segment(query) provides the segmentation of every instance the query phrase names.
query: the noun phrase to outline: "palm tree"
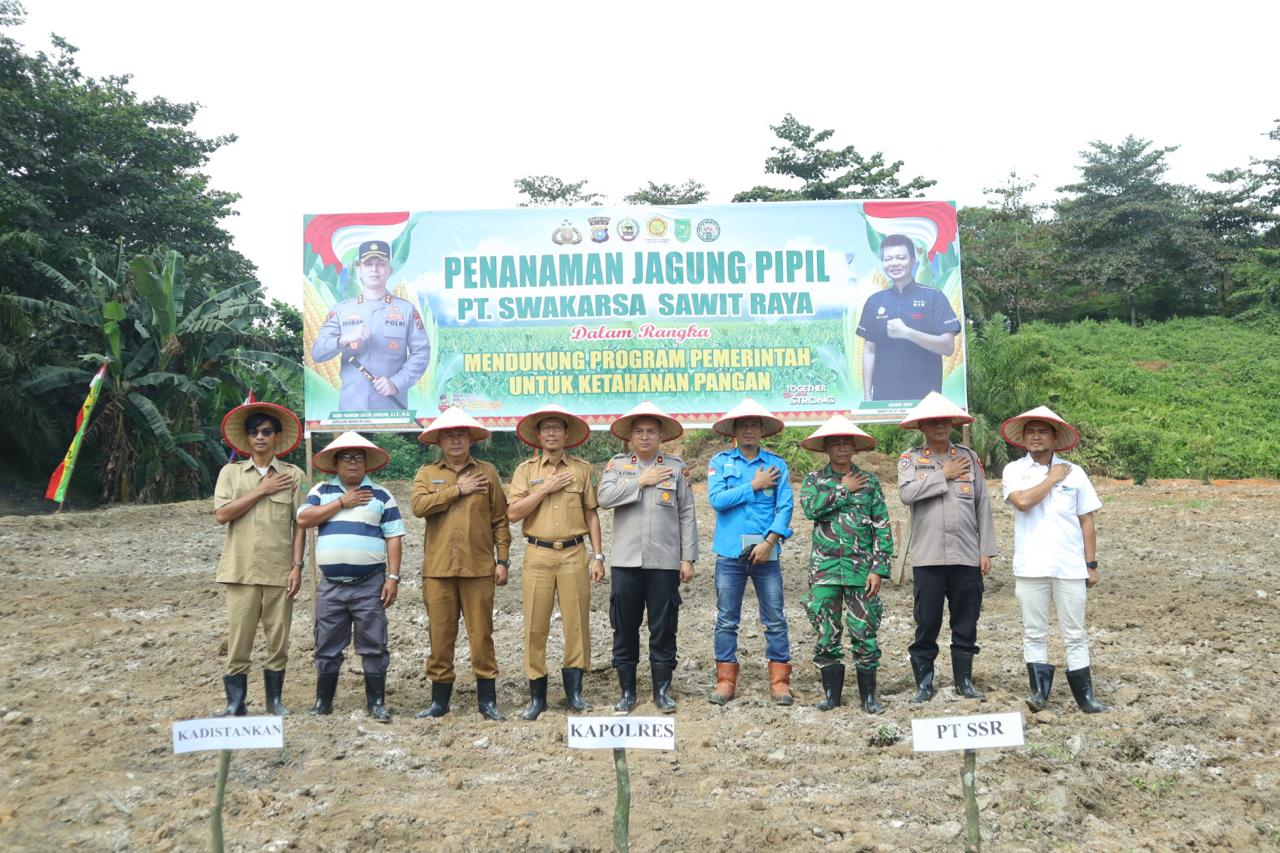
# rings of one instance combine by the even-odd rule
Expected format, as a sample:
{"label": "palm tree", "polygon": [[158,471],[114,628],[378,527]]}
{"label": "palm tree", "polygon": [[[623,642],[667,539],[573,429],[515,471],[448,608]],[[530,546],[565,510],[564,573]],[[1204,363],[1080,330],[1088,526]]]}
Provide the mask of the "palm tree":
{"label": "palm tree", "polygon": [[43,310],[55,321],[62,350],[80,352],[79,365],[47,365],[33,370],[18,390],[28,397],[86,384],[95,369],[107,360],[111,368],[87,436],[87,443],[96,445],[101,467],[101,497],[108,501],[157,500],[208,494],[216,466],[226,459],[218,434],[221,411],[240,401],[248,387],[285,396],[299,365],[261,348],[265,343],[254,323],[269,314],[256,281],[223,286],[203,272],[197,259],[190,270],[181,254],[171,250],[118,263],[113,275],[102,269],[90,254],[77,259],[77,281],[41,262],[36,265],[65,292],[64,300],[45,299]]}

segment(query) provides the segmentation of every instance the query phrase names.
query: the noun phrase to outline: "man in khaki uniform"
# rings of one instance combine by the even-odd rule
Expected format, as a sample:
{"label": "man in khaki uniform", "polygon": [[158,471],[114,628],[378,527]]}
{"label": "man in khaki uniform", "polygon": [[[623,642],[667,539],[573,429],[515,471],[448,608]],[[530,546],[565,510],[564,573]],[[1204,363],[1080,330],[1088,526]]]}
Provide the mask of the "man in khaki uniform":
{"label": "man in khaki uniform", "polygon": [[423,597],[428,614],[431,647],[426,670],[432,685],[432,704],[417,717],[438,717],[448,713],[455,675],[453,663],[459,616],[465,620],[476,679],[479,712],[489,720],[503,720],[496,704],[497,661],[492,635],[495,587],[507,584],[511,538],[508,524],[507,503],[494,465],[474,459],[470,454],[471,443],[488,438],[490,433],[457,407],[450,407],[419,436],[420,443],[440,445],[442,460],[422,465],[414,479],[411,503],[414,516],[425,518]]}
{"label": "man in khaki uniform", "polygon": [[682,602],[678,586],[693,579],[699,544],[693,496],[680,457],[661,453],[661,443],[678,438],[684,432],[680,423],[646,400],[609,426],[615,436],[630,443],[632,451],[615,455],[607,464],[599,486],[600,507],[614,510],[611,553],[612,585],[610,616],[614,631],[613,658],[621,695],[614,711],[627,714],[635,708],[640,627],[647,613],[653,700],[661,713],[674,713],[677,705],[669,693],[677,659],[678,610]]}
{"label": "man in khaki uniform", "polygon": [[251,652],[259,623],[263,626],[268,658],[263,669],[267,714],[280,715],[289,713],[281,701],[293,599],[300,587],[305,533],[293,521],[305,495],[305,475],[300,469],[277,458],[293,450],[301,439],[301,426],[296,416],[286,408],[269,403],[254,402],[231,409],[222,421],[222,435],[230,446],[246,458],[228,463],[220,470],[213,501],[215,519],[229,528],[216,579],[226,590],[229,627],[227,673],[223,678],[227,706],[215,716],[246,715],[245,701]]}
{"label": "man in khaki uniform", "polygon": [[520,419],[515,432],[523,442],[540,450],[534,457],[519,464],[513,474],[509,495],[508,517],[511,522],[521,521],[527,542],[522,569],[522,588],[524,617],[525,667],[530,689],[530,705],[521,713],[524,720],[536,720],[546,708],[547,683],[546,648],[553,606],[558,594],[565,640],[564,665],[561,671],[567,707],[580,713],[591,709],[581,696],[583,674],[590,665],[590,590],[585,542],[588,538],[591,546],[590,578],[598,583],[605,577],[595,478],[590,464],[565,452],[585,442],[590,434],[589,424],[558,406],[548,405]]}
{"label": "man in khaki uniform", "polygon": [[977,629],[984,589],[983,579],[991,570],[991,557],[998,553],[991,507],[985,478],[978,456],[968,447],[950,443],[952,429],[974,421],[972,417],[937,392],[931,392],[901,421],[901,429],[919,429],[925,437],[924,443],[901,454],[898,465],[900,498],[911,510],[911,533],[909,555],[913,571],[915,639],[908,651],[918,691],[911,702],[924,703],[934,696],[934,663],[939,651],[937,640],[942,622],[944,602],[950,609],[951,641],[950,648],[955,691],[964,698],[983,699],[971,680],[974,657],[978,654]]}

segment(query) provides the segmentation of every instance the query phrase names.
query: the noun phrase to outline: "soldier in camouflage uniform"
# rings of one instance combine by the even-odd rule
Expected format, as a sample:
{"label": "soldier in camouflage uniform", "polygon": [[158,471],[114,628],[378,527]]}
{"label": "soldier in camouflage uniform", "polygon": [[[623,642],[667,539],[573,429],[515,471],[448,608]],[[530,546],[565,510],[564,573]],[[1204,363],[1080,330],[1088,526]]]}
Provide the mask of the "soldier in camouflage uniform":
{"label": "soldier in camouflage uniform", "polygon": [[874,449],[877,441],[839,414],[824,424],[800,445],[814,453],[827,453],[829,464],[805,476],[801,489],[801,505],[805,516],[814,522],[809,574],[809,593],[804,603],[817,637],[813,660],[820,669],[825,698],[816,706],[824,712],[841,705],[845,673],[841,643],[843,627],[848,627],[857,674],[860,703],[868,714],[878,714],[885,710],[876,697],[876,671],[881,653],[875,636],[883,614],[883,604],[878,594],[882,579],[889,577],[893,545],[887,506],[877,477],[852,463],[853,452]]}

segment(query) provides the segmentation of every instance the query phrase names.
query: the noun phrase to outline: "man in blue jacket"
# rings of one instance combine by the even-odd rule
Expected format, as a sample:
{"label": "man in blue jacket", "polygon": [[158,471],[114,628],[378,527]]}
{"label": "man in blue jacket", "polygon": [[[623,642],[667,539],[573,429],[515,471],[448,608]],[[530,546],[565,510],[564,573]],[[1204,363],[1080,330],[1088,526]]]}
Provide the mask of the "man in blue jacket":
{"label": "man in blue jacket", "polygon": [[714,637],[716,684],[708,699],[721,706],[734,698],[739,670],[737,639],[743,598],[748,578],[754,585],[765,635],[771,693],[776,704],[789,706],[794,701],[790,688],[791,656],[783,603],[783,588],[780,561],[781,542],[791,536],[790,522],[795,504],[786,461],[761,446],[761,440],[782,431],[783,422],[749,397],[713,425],[713,431],[736,439],[736,446],[714,455],[708,466],[708,497],[717,517],[713,548],[716,557],[715,580],[717,596],[717,616]]}

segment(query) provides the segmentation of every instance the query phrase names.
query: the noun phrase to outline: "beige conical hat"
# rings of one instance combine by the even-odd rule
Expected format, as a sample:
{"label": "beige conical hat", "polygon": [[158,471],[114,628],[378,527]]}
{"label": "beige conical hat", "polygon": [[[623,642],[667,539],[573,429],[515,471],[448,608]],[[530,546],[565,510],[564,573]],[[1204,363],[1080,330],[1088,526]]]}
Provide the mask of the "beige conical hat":
{"label": "beige conical hat", "polygon": [[681,436],[684,430],[678,421],[668,415],[650,401],[644,401],[616,420],[610,426],[610,430],[613,435],[623,441],[629,441],[633,422],[637,417],[651,417],[659,421],[661,441],[670,441]]}
{"label": "beige conical hat", "polygon": [[831,436],[849,436],[854,438],[855,444],[855,451],[862,451],[874,449],[877,444],[876,439],[862,430],[843,415],[835,415],[825,422],[811,435],[800,442],[801,447],[816,453],[825,453],[824,444],[824,439]]}
{"label": "beige conical hat", "polygon": [[918,429],[921,422],[928,420],[945,419],[950,419],[954,427],[973,423],[975,419],[958,406],[939,393],[931,392],[911,409],[900,424],[900,428],[905,430]]}
{"label": "beige conical hat", "polygon": [[325,448],[314,455],[313,466],[320,471],[331,474],[337,473],[336,454],[342,450],[361,449],[366,452],[366,472],[373,472],[385,466],[389,460],[389,454],[355,431],[348,431],[343,433]]}
{"label": "beige conical hat", "polygon": [[426,444],[437,444],[440,432],[451,429],[462,428],[468,428],[472,441],[480,441],[490,437],[491,432],[468,415],[459,406],[451,406],[438,417],[431,421],[427,427],[418,437],[419,442]]}
{"label": "beige conical hat", "polygon": [[300,422],[296,415],[288,408],[267,402],[255,402],[235,407],[225,415],[221,425],[221,431],[225,441],[240,455],[247,457],[253,455],[245,426],[245,420],[254,413],[261,413],[274,416],[281,422],[282,430],[276,437],[276,446],[275,455],[282,456],[287,454],[297,447],[302,437],[302,430]]}
{"label": "beige conical hat", "polygon": [[784,422],[769,412],[752,398],[746,398],[740,403],[714,423],[712,427],[713,431],[732,438],[734,434],[734,424],[737,418],[760,418],[763,427],[762,438],[768,437],[776,434],[784,428]]}
{"label": "beige conical hat", "polygon": [[1064,452],[1075,447],[1080,441],[1079,431],[1046,406],[1040,406],[1008,419],[1001,424],[1000,433],[1007,442],[1019,448],[1026,449],[1023,439],[1023,431],[1026,423],[1036,420],[1050,424],[1055,430],[1055,451]]}
{"label": "beige conical hat", "polygon": [[542,420],[552,416],[565,422],[567,429],[565,449],[576,447],[586,442],[590,435],[590,427],[585,420],[554,404],[547,404],[524,416],[518,421],[515,432],[518,438],[531,447],[540,448],[541,444],[538,435],[538,428]]}

